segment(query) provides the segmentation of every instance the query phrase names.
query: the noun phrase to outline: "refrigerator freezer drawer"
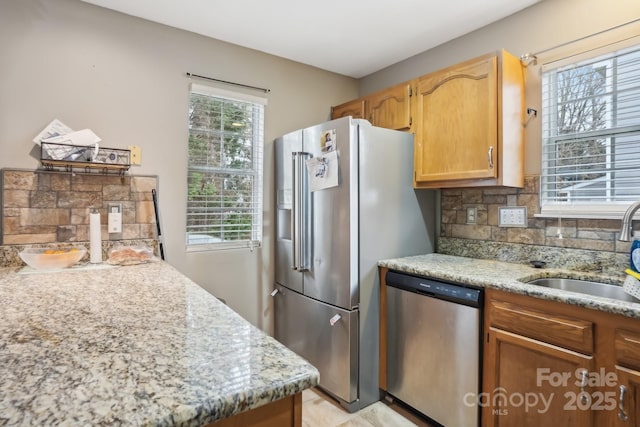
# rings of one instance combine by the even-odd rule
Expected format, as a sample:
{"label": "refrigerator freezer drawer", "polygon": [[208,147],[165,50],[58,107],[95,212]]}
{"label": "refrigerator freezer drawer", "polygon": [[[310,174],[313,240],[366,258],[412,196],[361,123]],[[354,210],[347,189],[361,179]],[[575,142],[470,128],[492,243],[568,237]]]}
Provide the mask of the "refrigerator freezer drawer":
{"label": "refrigerator freezer drawer", "polygon": [[320,387],[348,403],[357,400],[358,362],[357,343],[358,333],[358,312],[345,310],[307,297],[281,286],[277,285],[278,292],[275,296],[275,338],[315,366],[320,372]]}

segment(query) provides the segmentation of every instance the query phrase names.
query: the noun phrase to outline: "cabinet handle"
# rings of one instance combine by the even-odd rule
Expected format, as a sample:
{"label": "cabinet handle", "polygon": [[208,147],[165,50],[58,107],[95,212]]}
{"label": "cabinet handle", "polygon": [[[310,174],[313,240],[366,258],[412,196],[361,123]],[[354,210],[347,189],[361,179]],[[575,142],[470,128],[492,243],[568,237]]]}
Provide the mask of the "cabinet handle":
{"label": "cabinet handle", "polygon": [[488,155],[489,167],[491,170],[494,166],[493,161],[493,146],[490,146],[489,148]]}
{"label": "cabinet handle", "polygon": [[624,385],[620,385],[619,389],[620,393],[618,404],[618,418],[623,421],[627,421],[628,420],[628,416],[626,412],[625,407],[626,388]]}
{"label": "cabinet handle", "polygon": [[277,289],[275,289],[269,294],[273,297],[275,297],[275,295],[280,291]]}
{"label": "cabinet handle", "polygon": [[582,370],[581,374],[580,391],[579,395],[581,396],[581,402],[584,406],[588,404],[588,395],[585,390],[586,385],[587,387],[588,381],[588,373],[586,370]]}

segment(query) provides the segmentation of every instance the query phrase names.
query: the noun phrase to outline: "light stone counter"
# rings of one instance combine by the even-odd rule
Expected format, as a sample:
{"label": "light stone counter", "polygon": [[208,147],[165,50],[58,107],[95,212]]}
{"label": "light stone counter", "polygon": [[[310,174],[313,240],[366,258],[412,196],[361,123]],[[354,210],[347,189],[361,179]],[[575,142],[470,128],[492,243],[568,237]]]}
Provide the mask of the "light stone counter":
{"label": "light stone counter", "polygon": [[485,288],[492,288],[535,297],[623,315],[629,317],[640,318],[640,300],[636,303],[586,295],[524,283],[538,278],[549,277],[564,277],[602,282],[622,285],[623,276],[609,276],[584,272],[545,268],[541,269],[534,268],[528,265],[439,254],[427,254],[423,255],[378,261],[379,266],[402,272]]}
{"label": "light stone counter", "polygon": [[17,268],[0,268],[0,426],[95,425],[195,426],[213,422],[300,392],[319,383],[319,373],[313,366],[250,324],[221,302],[166,263],[156,262],[144,265],[90,270],[81,269],[45,274],[17,274]]}

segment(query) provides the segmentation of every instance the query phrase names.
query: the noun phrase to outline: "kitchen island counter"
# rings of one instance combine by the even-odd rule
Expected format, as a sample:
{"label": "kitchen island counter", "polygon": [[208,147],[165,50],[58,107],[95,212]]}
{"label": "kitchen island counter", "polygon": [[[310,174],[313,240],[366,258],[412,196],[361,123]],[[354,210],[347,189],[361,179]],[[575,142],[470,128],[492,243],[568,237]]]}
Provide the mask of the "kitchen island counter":
{"label": "kitchen island counter", "polygon": [[17,268],[0,268],[0,425],[14,426],[33,425],[130,425],[198,426],[210,423],[290,397],[318,384],[319,375],[315,367],[249,323],[224,304],[165,262],[154,262],[135,266],[104,268],[81,268],[46,274],[38,273],[25,274]]}
{"label": "kitchen island counter", "polygon": [[378,266],[397,271],[457,283],[479,287],[496,289],[574,305],[635,318],[640,318],[640,300],[636,303],[549,288],[526,283],[531,280],[548,277],[569,277],[577,279],[597,281],[621,285],[624,280],[624,275],[614,276],[560,269],[544,268],[534,268],[529,265],[432,253],[428,254],[379,261]]}

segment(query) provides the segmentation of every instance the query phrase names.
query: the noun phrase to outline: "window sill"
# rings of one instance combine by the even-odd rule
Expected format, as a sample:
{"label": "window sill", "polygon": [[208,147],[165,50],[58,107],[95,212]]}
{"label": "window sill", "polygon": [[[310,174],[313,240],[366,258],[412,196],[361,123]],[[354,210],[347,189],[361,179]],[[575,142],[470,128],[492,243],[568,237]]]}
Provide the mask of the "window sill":
{"label": "window sill", "polygon": [[196,252],[206,252],[235,249],[248,249],[251,251],[262,246],[259,242],[250,242],[244,241],[242,242],[229,242],[221,243],[201,244],[197,244],[187,245],[185,249],[187,253]]}
{"label": "window sill", "polygon": [[[629,205],[613,205],[601,206],[573,206],[561,207],[557,206],[551,207],[542,207],[540,213],[533,215],[537,218],[564,218],[587,219],[608,219],[621,220]],[[634,217],[640,217],[636,215]]]}
{"label": "window sill", "polygon": [[534,218],[556,218],[583,219],[598,219],[607,220],[605,219],[621,220],[623,216],[623,213],[613,214],[591,213],[552,212],[546,212],[544,213],[534,214]]}

